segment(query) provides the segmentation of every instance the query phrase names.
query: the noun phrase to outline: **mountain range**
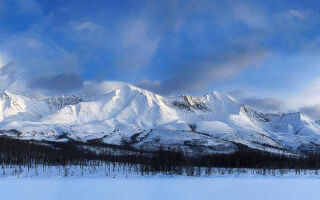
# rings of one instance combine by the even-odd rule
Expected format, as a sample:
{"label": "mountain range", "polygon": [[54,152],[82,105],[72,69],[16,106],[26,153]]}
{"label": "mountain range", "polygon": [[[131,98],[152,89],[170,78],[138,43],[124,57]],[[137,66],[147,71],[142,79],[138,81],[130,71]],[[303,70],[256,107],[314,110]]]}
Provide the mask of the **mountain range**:
{"label": "mountain range", "polygon": [[144,89],[130,85],[126,85],[109,93],[93,96],[61,96],[40,100],[35,99],[5,91],[0,94],[0,135],[23,140],[66,142],[72,140],[79,141],[90,144],[92,141],[110,145],[129,146],[133,148],[145,150],[156,150],[160,148],[177,148],[189,153],[231,153],[239,150],[239,145],[258,150],[279,153],[303,153],[320,149],[320,125],[312,120],[306,115],[302,113],[275,114],[263,113],[251,107],[240,102],[226,93],[215,91],[205,95],[197,97],[184,95],[178,96],[161,96]]}

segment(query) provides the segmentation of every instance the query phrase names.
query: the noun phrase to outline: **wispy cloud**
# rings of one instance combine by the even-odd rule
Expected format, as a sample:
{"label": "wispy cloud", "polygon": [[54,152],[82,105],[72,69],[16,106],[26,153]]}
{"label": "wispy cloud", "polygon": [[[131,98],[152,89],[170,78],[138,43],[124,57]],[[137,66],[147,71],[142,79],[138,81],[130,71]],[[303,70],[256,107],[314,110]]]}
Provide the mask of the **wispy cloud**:
{"label": "wispy cloud", "polygon": [[310,82],[310,83],[303,87],[302,87],[292,95],[288,97],[288,102],[291,108],[292,107],[298,108],[311,106],[319,104],[320,100],[320,92],[319,94],[320,88],[320,79],[317,79]]}
{"label": "wispy cloud", "polygon": [[312,12],[309,10],[302,10],[290,9],[284,12],[279,14],[279,16],[283,18],[288,21],[295,20],[302,20],[306,19],[312,15]]}
{"label": "wispy cloud", "polygon": [[242,102],[255,108],[265,112],[278,112],[282,110],[284,105],[285,105],[285,101],[281,99],[277,98],[256,98],[252,97],[254,98],[243,99]]}
{"label": "wispy cloud", "polygon": [[317,120],[319,120],[320,118],[320,104],[315,104],[317,105],[308,106],[300,108],[300,110],[299,111],[306,114],[316,121]]}
{"label": "wispy cloud", "polygon": [[225,54],[221,55],[213,55],[209,57],[205,58],[198,58],[189,63],[174,68],[173,73],[173,77],[158,84],[150,84],[150,82],[145,82],[139,84],[143,87],[151,89],[159,93],[164,94],[180,93],[183,92],[201,90],[208,87],[208,85],[220,80],[228,78],[234,75],[244,69],[251,67],[260,62],[268,56],[269,52],[263,48],[255,47],[242,46],[240,47],[233,47],[230,51]]}
{"label": "wispy cloud", "polygon": [[150,64],[153,57],[158,46],[159,39],[148,34],[148,30],[146,22],[142,19],[138,18],[128,22],[120,26],[118,31],[120,35],[119,41],[120,41],[118,48],[116,48],[117,54],[117,59],[113,65],[126,69],[136,70],[137,69],[146,67]]}
{"label": "wispy cloud", "polygon": [[7,63],[8,65],[8,62],[4,55],[3,56],[0,52],[0,69],[3,68]]}
{"label": "wispy cloud", "polygon": [[108,93],[120,88],[126,84],[126,83],[118,81],[85,81],[82,89],[78,91],[78,94],[85,95],[96,95]]}
{"label": "wispy cloud", "polygon": [[233,7],[234,11],[234,18],[241,21],[251,28],[256,28],[261,29],[259,28],[265,29],[269,28],[271,24],[270,23],[270,19],[268,19],[268,17],[264,12],[264,11],[254,6],[252,6],[244,4],[238,4],[240,5],[236,5]]}
{"label": "wispy cloud", "polygon": [[31,80],[29,84],[30,88],[37,88],[45,90],[47,90],[55,92],[68,92],[72,91],[75,92],[83,87],[83,79],[79,74],[71,73],[61,73],[56,75],[48,76],[49,75],[37,77]]}
{"label": "wispy cloud", "polygon": [[102,25],[100,25],[90,20],[84,20],[86,21],[78,20],[72,20],[64,23],[60,26],[59,26],[55,29],[60,33],[61,33],[68,39],[75,42],[78,46],[79,49],[83,49],[87,48],[90,52],[92,48],[102,47],[102,48],[106,46],[107,45],[106,41],[108,37],[108,35],[107,28]]}
{"label": "wispy cloud", "polygon": [[42,10],[40,6],[37,2],[38,1],[32,0],[16,0],[16,1],[18,5],[18,11],[22,13],[36,13],[38,14],[42,12]]}

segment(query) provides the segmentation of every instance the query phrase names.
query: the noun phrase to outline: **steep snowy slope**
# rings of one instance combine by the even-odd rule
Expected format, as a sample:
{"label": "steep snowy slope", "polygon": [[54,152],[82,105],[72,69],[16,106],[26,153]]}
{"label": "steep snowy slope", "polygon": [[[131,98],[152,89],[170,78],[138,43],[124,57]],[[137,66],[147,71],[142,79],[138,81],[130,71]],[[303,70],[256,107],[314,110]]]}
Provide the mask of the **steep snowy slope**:
{"label": "steep snowy slope", "polygon": [[161,146],[167,148],[180,148],[188,152],[198,153],[229,152],[238,150],[238,143],[252,148],[275,152],[295,152],[318,149],[320,142],[320,126],[309,119],[306,115],[299,113],[285,114],[281,115],[260,113],[254,109],[239,102],[227,94],[218,92],[214,92],[198,97],[187,96],[165,97],[158,95],[146,90],[129,85],[126,85],[110,93],[94,96],[61,96],[39,101],[25,97],[5,92],[0,95],[0,134],[23,139],[64,141],[71,139],[82,141],[96,141],[104,143],[120,145],[127,145],[143,149],[156,149]]}
{"label": "steep snowy slope", "polygon": [[7,91],[5,91],[0,94],[0,123],[5,123],[13,121],[23,121],[30,120],[28,121],[37,120],[49,114],[49,110],[47,106],[44,102],[40,102],[30,98],[13,94]]}

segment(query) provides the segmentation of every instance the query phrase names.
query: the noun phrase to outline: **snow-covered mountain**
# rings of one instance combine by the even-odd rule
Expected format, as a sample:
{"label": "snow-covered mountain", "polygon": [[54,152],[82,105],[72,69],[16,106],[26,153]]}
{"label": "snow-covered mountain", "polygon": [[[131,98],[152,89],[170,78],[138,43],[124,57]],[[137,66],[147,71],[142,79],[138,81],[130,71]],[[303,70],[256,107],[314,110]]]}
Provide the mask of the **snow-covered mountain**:
{"label": "snow-covered mountain", "polygon": [[143,89],[128,85],[126,85],[110,93],[94,96],[65,96],[55,97],[43,100],[37,100],[11,93],[7,91],[0,94],[0,134],[21,139],[26,139],[57,141],[63,142],[71,139],[86,142],[92,141],[117,145],[129,145],[136,148],[151,150],[157,149],[161,146],[165,148],[179,148],[188,152],[213,153],[221,153],[237,151],[240,145],[244,145],[250,148],[274,152],[299,152],[313,150],[318,150],[320,143],[320,125],[301,113],[279,114],[264,114],[236,100],[227,94],[218,92],[214,92],[198,97],[186,96],[164,97]]}

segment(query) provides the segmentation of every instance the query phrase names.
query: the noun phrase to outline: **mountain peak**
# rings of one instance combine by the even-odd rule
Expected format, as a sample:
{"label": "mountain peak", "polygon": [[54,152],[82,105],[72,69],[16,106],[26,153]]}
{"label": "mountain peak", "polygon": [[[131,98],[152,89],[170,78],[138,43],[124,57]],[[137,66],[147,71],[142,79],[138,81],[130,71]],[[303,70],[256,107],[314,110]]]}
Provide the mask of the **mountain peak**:
{"label": "mountain peak", "polygon": [[28,97],[23,95],[19,95],[11,92],[7,90],[3,90],[0,94],[0,98],[12,101],[23,101],[29,99],[27,100],[32,100],[32,99]]}
{"label": "mountain peak", "polygon": [[139,91],[143,89],[137,87],[130,84],[126,84],[121,87],[113,91],[121,90],[119,91]]}
{"label": "mountain peak", "polygon": [[241,104],[234,98],[228,94],[224,92],[214,91],[211,92],[203,96],[207,101],[219,102],[228,105],[237,105]]}
{"label": "mountain peak", "polygon": [[10,96],[15,95],[7,90],[2,90],[0,94],[3,95],[8,96]]}
{"label": "mountain peak", "polygon": [[148,90],[137,87],[133,85],[127,84],[125,84],[125,85],[118,89],[119,90],[121,90],[118,93],[123,91],[125,93],[139,93],[145,96],[158,96],[158,95]]}

